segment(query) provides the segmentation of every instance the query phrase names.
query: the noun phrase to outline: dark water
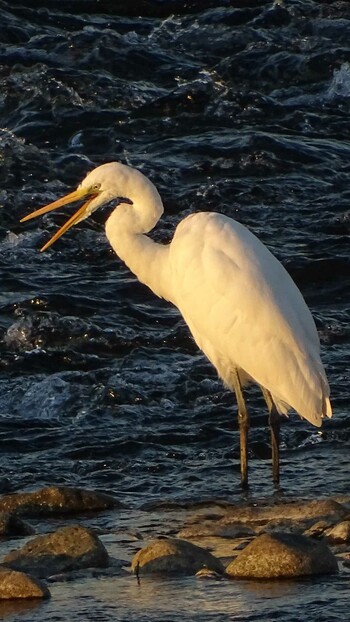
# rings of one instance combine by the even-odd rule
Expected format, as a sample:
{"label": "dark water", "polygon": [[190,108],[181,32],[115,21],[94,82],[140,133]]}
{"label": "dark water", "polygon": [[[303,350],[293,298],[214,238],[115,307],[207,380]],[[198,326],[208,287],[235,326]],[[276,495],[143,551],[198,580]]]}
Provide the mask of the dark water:
{"label": "dark water", "polygon": [[[286,495],[314,497],[349,493],[349,344],[350,276],[349,245],[350,213],[350,5],[346,2],[292,0],[274,4],[260,0],[209,2],[111,2],[34,2],[0,2],[0,113],[1,236],[0,351],[0,455],[2,492],[30,489],[53,483],[85,486],[113,492],[136,508],[145,501],[220,498],[239,500],[239,443],[233,396],[224,389],[207,361],[198,352],[177,312],[137,282],[108,247],[103,228],[106,211],[83,222],[43,255],[37,251],[69,214],[69,208],[20,226],[21,216],[69,191],[96,165],[115,159],[134,166],[152,178],[164,200],[166,212],[153,237],[168,242],[177,223],[190,212],[215,209],[233,217],[254,231],[282,261],[301,289],[315,317],[333,397],[334,418],[318,430],[292,416],[283,423],[282,479]],[[179,588],[170,582],[144,587],[142,620],[198,619],[277,620],[283,603],[285,621],[302,619],[319,620],[340,619],[346,610],[343,578],[326,584],[322,613],[318,613],[320,585],[305,584],[306,600],[300,600],[299,586],[271,593],[251,587],[196,586],[183,582],[181,606],[176,600]],[[58,596],[36,613],[25,611],[18,619],[39,620],[91,619],[85,608],[95,607],[99,620],[141,619],[134,590],[125,579],[116,611],[113,581],[71,588],[76,592]],[[258,390],[248,391],[251,419],[251,496],[267,498],[272,495],[266,414]]]}

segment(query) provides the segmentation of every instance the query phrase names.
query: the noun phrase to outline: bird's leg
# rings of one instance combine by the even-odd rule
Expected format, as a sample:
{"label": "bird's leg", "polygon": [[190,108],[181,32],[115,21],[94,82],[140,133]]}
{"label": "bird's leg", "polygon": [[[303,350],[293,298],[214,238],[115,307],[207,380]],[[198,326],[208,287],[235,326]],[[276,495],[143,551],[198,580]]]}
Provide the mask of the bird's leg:
{"label": "bird's leg", "polygon": [[273,400],[271,394],[268,390],[263,387],[261,387],[263,395],[267,405],[269,412],[269,423],[271,434],[272,460],[273,481],[276,486],[278,486],[280,480],[279,471],[279,464],[280,462],[279,457],[280,435],[280,416],[277,410]]}
{"label": "bird's leg", "polygon": [[237,401],[238,409],[238,418],[240,434],[240,455],[241,477],[241,485],[243,489],[248,489],[248,441],[249,419],[248,413],[242,391],[242,388],[238,372],[235,368],[233,375],[233,383]]}

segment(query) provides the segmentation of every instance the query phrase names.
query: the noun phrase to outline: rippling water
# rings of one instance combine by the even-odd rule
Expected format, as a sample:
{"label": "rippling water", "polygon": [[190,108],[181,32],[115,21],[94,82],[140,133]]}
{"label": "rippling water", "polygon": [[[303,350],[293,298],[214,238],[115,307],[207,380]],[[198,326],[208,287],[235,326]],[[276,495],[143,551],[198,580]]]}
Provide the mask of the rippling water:
{"label": "rippling water", "polygon": [[[239,442],[234,398],[218,381],[215,371],[197,350],[176,310],[139,285],[110,249],[104,235],[105,211],[83,222],[43,255],[37,251],[68,215],[69,209],[20,226],[19,217],[73,189],[87,172],[100,163],[116,160],[138,167],[156,183],[167,210],[153,237],[168,242],[177,223],[187,214],[204,209],[220,211],[237,219],[257,234],[280,259],[300,287],[317,321],[333,398],[334,416],[320,431],[292,416],[283,424],[282,482],[288,496],[316,496],[349,492],[349,355],[350,263],[349,259],[350,81],[350,12],[348,3],[299,0],[272,3],[260,0],[209,2],[88,2],[0,2],[0,65],[1,97],[0,164],[1,178],[0,265],[2,284],[0,295],[0,442],[3,492],[35,488],[50,483],[81,485],[112,491],[135,506],[147,500],[216,498],[239,499]],[[266,413],[258,390],[249,390],[249,407],[252,419],[250,452],[252,496],[268,497],[272,494]],[[207,616],[236,612],[219,603],[213,587],[207,602]],[[240,611],[240,620],[255,620],[257,615],[248,608]],[[295,620],[293,588],[286,619]],[[327,617],[308,618],[331,620],[332,600],[330,596]],[[145,613],[144,620],[160,617],[158,611]],[[265,619],[276,620],[275,614],[264,612]],[[140,614],[130,606],[130,616]]]}

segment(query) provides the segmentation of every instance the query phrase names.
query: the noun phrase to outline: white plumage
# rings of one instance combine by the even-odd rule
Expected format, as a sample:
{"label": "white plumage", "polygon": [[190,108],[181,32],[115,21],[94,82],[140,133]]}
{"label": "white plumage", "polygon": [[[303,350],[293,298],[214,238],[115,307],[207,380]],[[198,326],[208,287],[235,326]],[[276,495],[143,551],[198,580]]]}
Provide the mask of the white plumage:
{"label": "white plumage", "polygon": [[[258,239],[246,227],[223,215],[203,212],[190,215],[179,224],[170,245],[157,244],[146,235],[156,224],[163,212],[163,205],[157,189],[142,173],[130,167],[115,162],[100,166],[89,174],[75,192],[27,216],[25,220],[77,199],[88,198],[86,202],[43,248],[44,250],[73,225],[89,215],[101,205],[114,198],[123,197],[131,200],[131,204],[124,202],[113,211],[106,223],[106,235],[114,250],[141,282],[149,286],[155,293],[176,305],[186,321],[197,344],[216,368],[224,383],[239,394],[240,386],[250,380],[260,385],[270,409],[270,418],[274,410],[284,415],[291,407],[315,426],[321,426],[323,416],[332,416],[328,382],[320,357],[319,339],[313,318],[299,290],[282,265]],[[240,413],[241,437],[241,460],[244,453],[248,426],[247,416],[237,394]],[[274,416],[270,421],[277,445],[273,478],[278,482],[278,427]],[[247,467],[242,466],[242,484],[247,484]]]}

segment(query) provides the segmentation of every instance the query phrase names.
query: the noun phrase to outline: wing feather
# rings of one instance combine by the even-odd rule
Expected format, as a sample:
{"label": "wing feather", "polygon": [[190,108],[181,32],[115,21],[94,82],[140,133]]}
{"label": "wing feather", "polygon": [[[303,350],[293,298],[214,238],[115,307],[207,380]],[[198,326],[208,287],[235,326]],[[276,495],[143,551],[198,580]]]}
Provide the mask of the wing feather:
{"label": "wing feather", "polygon": [[290,406],[315,425],[321,425],[323,415],[331,415],[328,382],[320,359],[318,335],[312,316],[300,292],[282,265],[248,229],[226,217],[218,214],[200,213],[188,217],[178,227],[171,246],[170,261],[174,286],[173,300],[183,315],[197,343],[212,362],[225,382],[230,385],[230,376],[234,368],[242,369],[244,374],[270,391],[280,412],[286,412]]}

